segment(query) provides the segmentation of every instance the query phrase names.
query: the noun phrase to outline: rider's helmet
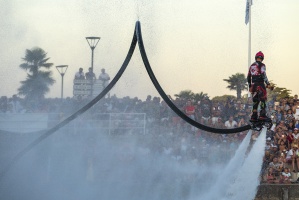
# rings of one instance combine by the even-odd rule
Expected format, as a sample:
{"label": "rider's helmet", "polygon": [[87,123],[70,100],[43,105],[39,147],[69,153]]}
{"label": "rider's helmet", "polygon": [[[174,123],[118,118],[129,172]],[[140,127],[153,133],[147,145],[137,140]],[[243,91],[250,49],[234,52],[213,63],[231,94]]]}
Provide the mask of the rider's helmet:
{"label": "rider's helmet", "polygon": [[257,58],[261,58],[263,62],[264,56],[264,55],[260,50],[257,54],[256,52],[255,59],[256,61]]}

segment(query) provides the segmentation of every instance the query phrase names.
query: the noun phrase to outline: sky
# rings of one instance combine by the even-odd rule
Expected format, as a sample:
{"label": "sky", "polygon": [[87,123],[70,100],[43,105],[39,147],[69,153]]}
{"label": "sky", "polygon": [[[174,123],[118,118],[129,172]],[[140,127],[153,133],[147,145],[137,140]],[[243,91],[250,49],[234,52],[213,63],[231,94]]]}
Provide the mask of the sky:
{"label": "sky", "polygon": [[[19,67],[25,54],[25,50],[39,47],[45,50],[50,60],[54,65],[51,70],[56,83],[51,87],[47,97],[60,97],[61,87],[61,76],[54,66],[61,65],[69,65],[68,69],[64,78],[64,96],[72,97],[73,77],[81,66],[86,73],[91,64],[91,51],[85,39],[88,35],[101,37],[94,53],[94,71],[97,77],[103,67],[112,78],[116,74],[124,60],[132,39],[135,22],[140,19],[146,51],[154,72],[159,82],[167,94],[174,95],[183,90],[189,89],[196,93],[202,92],[206,93],[211,97],[227,94],[235,95],[236,91],[231,91],[226,88],[227,83],[223,80],[236,73],[242,73],[247,74],[248,66],[248,25],[245,25],[245,14],[246,0],[150,0],[50,0],[0,0],[0,57],[2,73],[0,75],[0,96],[11,96],[17,93],[21,81],[26,78],[26,72]],[[299,93],[298,81],[299,67],[299,0],[253,0],[252,11],[252,59],[259,50],[264,51],[268,78],[280,87],[284,87],[291,90],[293,95]],[[146,73],[137,47],[131,61],[124,75],[111,92],[119,97],[128,96],[144,99],[148,94],[159,96]]]}

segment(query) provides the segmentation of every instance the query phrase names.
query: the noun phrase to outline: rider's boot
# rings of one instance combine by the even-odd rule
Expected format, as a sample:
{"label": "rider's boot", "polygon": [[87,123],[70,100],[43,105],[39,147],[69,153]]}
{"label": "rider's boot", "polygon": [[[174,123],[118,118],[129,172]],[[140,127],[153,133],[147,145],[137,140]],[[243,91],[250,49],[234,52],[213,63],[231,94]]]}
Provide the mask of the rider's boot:
{"label": "rider's boot", "polygon": [[253,111],[251,117],[250,121],[257,121],[258,119],[257,111]]}
{"label": "rider's boot", "polygon": [[259,117],[259,120],[270,120],[270,119],[266,114],[266,113],[265,109],[261,109]]}

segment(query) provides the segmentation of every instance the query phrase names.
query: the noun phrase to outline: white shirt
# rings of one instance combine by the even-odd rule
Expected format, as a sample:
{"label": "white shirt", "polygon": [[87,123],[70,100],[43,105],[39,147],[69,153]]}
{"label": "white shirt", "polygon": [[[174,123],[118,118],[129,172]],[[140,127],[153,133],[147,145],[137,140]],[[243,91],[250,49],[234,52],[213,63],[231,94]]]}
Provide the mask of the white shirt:
{"label": "white shirt", "polygon": [[102,80],[104,82],[104,86],[107,87],[109,83],[110,77],[107,73],[101,73],[99,76],[99,80]]}
{"label": "white shirt", "polygon": [[229,128],[233,128],[237,127],[237,122],[233,120],[231,123],[228,119],[228,121],[226,121],[224,125],[226,126],[224,127],[231,129]]}
{"label": "white shirt", "polygon": [[[287,154],[286,159],[291,159],[291,158],[294,154],[293,155],[293,150],[291,150],[293,149],[289,150]],[[298,155],[299,151],[298,150],[298,148],[295,153]]]}

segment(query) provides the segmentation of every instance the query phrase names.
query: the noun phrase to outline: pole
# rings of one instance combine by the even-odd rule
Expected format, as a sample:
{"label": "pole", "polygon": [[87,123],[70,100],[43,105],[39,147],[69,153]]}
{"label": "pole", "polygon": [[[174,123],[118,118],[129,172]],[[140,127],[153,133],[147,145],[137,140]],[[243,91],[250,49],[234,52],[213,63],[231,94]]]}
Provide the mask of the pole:
{"label": "pole", "polygon": [[[249,9],[249,32],[248,47],[248,69],[250,68],[251,64],[251,7],[252,3],[250,0]],[[251,93],[249,91],[250,88],[248,88],[248,97],[251,97]]]}
{"label": "pole", "polygon": [[61,100],[63,100],[63,86],[64,78],[64,74],[61,74],[62,78],[61,92]]}
{"label": "pole", "polygon": [[250,67],[251,63],[251,4],[249,7],[249,34],[248,49],[248,67]]}
{"label": "pole", "polygon": [[[93,68],[94,54],[94,49],[95,48],[91,47],[92,52],[91,61],[91,72],[93,76]],[[91,99],[93,96],[93,81],[94,83],[93,78],[92,76],[91,85]]]}

